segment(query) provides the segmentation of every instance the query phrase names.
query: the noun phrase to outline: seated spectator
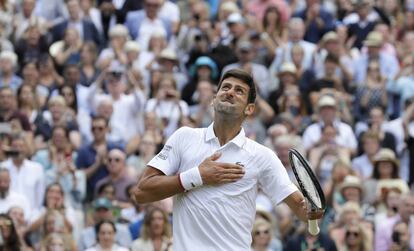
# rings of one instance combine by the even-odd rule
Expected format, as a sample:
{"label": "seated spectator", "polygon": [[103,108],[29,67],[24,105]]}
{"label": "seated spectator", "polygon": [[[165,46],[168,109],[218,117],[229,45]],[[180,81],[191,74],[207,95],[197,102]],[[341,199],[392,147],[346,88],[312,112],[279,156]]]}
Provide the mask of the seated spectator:
{"label": "seated spectator", "polygon": [[150,132],[146,132],[140,137],[134,143],[132,139],[128,144],[126,148],[130,153],[126,161],[127,165],[133,168],[132,174],[133,173],[133,177],[139,177],[144,170],[148,162],[159,152],[160,146],[157,142],[154,134]]}
{"label": "seated spectator", "polygon": [[396,157],[394,152],[389,149],[383,148],[375,155],[374,160],[374,169],[372,174],[372,178],[364,182],[365,188],[367,192],[366,197],[368,202],[378,202],[382,198],[384,189],[391,188],[397,188],[404,194],[408,193],[409,189],[407,184],[404,180],[400,178],[399,173],[399,163]]}
{"label": "seated spectator", "polygon": [[389,250],[392,251],[408,251],[412,249],[411,242],[410,241],[412,234],[410,231],[410,224],[409,226],[406,222],[400,221],[393,226],[392,238],[392,242],[391,246]]}
{"label": "seated spectator", "polygon": [[128,29],[124,25],[118,24],[109,29],[109,37],[110,39],[108,48],[103,49],[99,55],[96,63],[99,69],[103,70],[109,66],[110,66],[112,61],[116,61],[123,65],[127,64],[127,58],[126,54],[124,50],[125,45],[128,40],[129,34]]}
{"label": "seated spectator", "polygon": [[359,116],[358,120],[367,120],[369,112],[372,108],[377,106],[387,108],[388,100],[386,86],[386,78],[380,74],[380,66],[378,61],[370,61],[367,70],[366,79],[363,84],[358,86],[356,94],[356,102],[357,111],[356,111]]}
{"label": "seated spectator", "polygon": [[117,232],[116,226],[115,225],[112,221],[108,220],[103,220],[95,225],[95,231],[97,234],[97,243],[92,247],[85,250],[90,251],[108,250],[117,251],[127,251],[130,250],[126,247],[119,246],[116,242],[115,236]]}
{"label": "seated spectator", "polygon": [[[93,214],[93,218],[94,224],[105,221],[112,221],[114,218],[112,210],[112,202],[105,198],[99,198],[93,202],[93,206],[94,210]],[[100,234],[94,226],[90,226],[82,230],[81,237],[78,244],[78,249],[83,250],[91,248],[97,244],[99,239],[96,237]],[[132,242],[131,236],[128,227],[122,224],[115,223],[116,230],[114,230],[115,236],[115,242],[124,247],[130,247]]]}
{"label": "seated spectator", "polygon": [[14,207],[18,207],[22,209],[25,216],[25,220],[29,220],[32,212],[31,207],[29,201],[24,194],[13,191],[10,188],[11,182],[10,171],[4,168],[0,168],[0,213],[7,213],[10,209]]}
{"label": "seated spectator", "polygon": [[19,65],[23,65],[27,62],[34,61],[38,61],[43,55],[48,53],[49,49],[49,45],[46,36],[41,33],[41,29],[37,23],[32,23],[34,24],[29,25],[25,31],[22,37],[16,42],[15,47],[15,51],[18,56]]}
{"label": "seated spectator", "polygon": [[1,213],[3,214],[0,214],[0,225],[1,235],[3,239],[2,248],[6,250],[23,250],[25,247],[21,240],[19,235],[16,230],[16,226],[11,217],[6,214]]}
{"label": "seated spectator", "polygon": [[68,138],[68,131],[63,126],[55,126],[52,130],[52,136],[47,149],[38,150],[32,159],[43,166],[46,177],[45,181],[47,185],[57,182],[62,186],[67,200],[66,202],[73,208],[81,209],[82,205],[82,202],[86,195],[86,176],[83,170],[77,170],[75,166],[77,155]]}
{"label": "seated spectator", "polygon": [[372,131],[368,131],[362,134],[362,142],[363,154],[357,157],[352,160],[352,166],[360,178],[367,179],[371,177],[374,169],[373,164],[375,155],[377,154],[381,147],[380,142],[379,136],[376,132]]}
{"label": "seated spectator", "polygon": [[17,71],[18,64],[17,66],[17,56],[14,52],[10,51],[2,51],[0,54],[0,87],[4,86],[8,86],[12,88],[12,90],[16,93],[18,88],[22,83],[22,79],[14,73]]}
{"label": "seated spectator", "polygon": [[126,154],[122,150],[118,149],[113,149],[108,152],[108,161],[107,168],[109,173],[108,177],[106,177],[97,182],[96,187],[95,194],[102,184],[109,183],[115,184],[114,185],[116,193],[115,195],[115,199],[124,202],[130,201],[128,197],[127,198],[126,188],[131,185],[136,183],[136,179],[130,176],[127,171],[126,162]]}
{"label": "seated spectator", "polygon": [[267,221],[263,219],[259,218],[260,219],[256,219],[253,225],[252,234],[252,251],[255,251],[270,250],[271,243],[273,240],[273,242],[277,242],[277,246],[275,250],[274,246],[271,250],[278,251],[282,251],[282,245],[280,241],[274,238],[274,233],[273,233],[271,224]]}
{"label": "seated spectator", "polygon": [[80,50],[80,84],[84,86],[89,86],[98,79],[99,72],[98,68],[95,65],[97,57],[97,50],[96,45],[92,42],[89,41],[84,43],[83,44]]}
{"label": "seated spectator", "polygon": [[345,238],[344,242],[342,246],[338,247],[338,250],[343,251],[355,250],[364,251],[371,251],[373,250],[372,239],[372,235],[367,234],[365,229],[359,224],[355,222],[351,222],[353,223],[348,223],[345,227]]}
{"label": "seated spectator", "polygon": [[56,233],[52,233],[47,236],[42,244],[41,251],[54,251],[58,250],[63,251],[70,251],[73,249],[66,247],[65,246],[65,242],[64,237],[62,234]]}
{"label": "seated spectator", "polygon": [[64,33],[63,39],[55,42],[50,47],[49,52],[51,56],[52,56],[58,67],[62,68],[65,64],[78,64],[80,61],[80,50],[82,46],[82,41],[79,32],[76,28],[67,28]]}
{"label": "seated spectator", "polygon": [[158,118],[162,120],[164,129],[163,134],[167,137],[173,133],[178,127],[180,121],[182,117],[188,116],[189,112],[187,103],[180,99],[180,95],[177,89],[176,83],[174,79],[171,75],[164,75],[160,83],[160,85],[156,93],[156,98],[149,99],[145,109],[146,113],[151,112],[155,112]]}
{"label": "seated spectator", "polygon": [[132,244],[131,251],[137,251],[156,250],[157,247],[161,250],[171,250],[172,246],[172,239],[171,226],[169,222],[167,214],[161,209],[157,208],[153,208],[147,212],[144,218],[144,223],[141,229],[141,234],[139,239],[135,240]]}
{"label": "seated spectator", "polygon": [[65,230],[68,233],[73,233],[73,237],[78,238],[81,230],[83,226],[83,221],[84,217],[82,212],[77,211],[65,202],[65,195],[63,189],[60,184],[56,183],[51,183],[46,189],[45,195],[44,204],[40,209],[32,213],[31,221],[31,225],[29,229],[32,232],[40,232],[44,238],[46,236],[41,232],[43,227],[47,222],[48,217],[50,216],[49,213],[54,211],[57,212],[62,219],[62,224],[61,228]]}

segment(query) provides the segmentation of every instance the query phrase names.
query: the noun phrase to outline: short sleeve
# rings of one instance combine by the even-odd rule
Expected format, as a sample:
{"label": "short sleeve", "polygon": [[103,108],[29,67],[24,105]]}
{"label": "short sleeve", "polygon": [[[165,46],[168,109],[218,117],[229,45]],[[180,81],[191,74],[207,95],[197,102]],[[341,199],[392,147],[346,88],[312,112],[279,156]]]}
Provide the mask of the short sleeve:
{"label": "short sleeve", "polygon": [[181,148],[182,148],[181,144],[186,141],[186,136],[188,128],[182,127],[174,132],[167,141],[162,149],[148,164],[150,166],[160,170],[166,175],[172,175],[176,174],[179,168],[181,157]]}
{"label": "short sleeve", "polygon": [[262,169],[259,178],[259,186],[262,190],[270,199],[274,205],[278,204],[291,194],[299,189],[291,182],[291,181],[284,166],[274,152],[269,149],[263,153]]}

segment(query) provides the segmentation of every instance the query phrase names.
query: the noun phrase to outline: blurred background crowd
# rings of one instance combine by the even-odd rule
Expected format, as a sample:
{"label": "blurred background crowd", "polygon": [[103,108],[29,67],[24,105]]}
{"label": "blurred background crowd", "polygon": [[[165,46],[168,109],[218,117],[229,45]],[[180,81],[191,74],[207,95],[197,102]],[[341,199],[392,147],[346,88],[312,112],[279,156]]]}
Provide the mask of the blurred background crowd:
{"label": "blurred background crowd", "polygon": [[163,251],[171,249],[172,198],[140,206],[129,198],[148,161],[156,155],[168,137],[180,126],[207,127],[213,119],[211,103],[221,74],[231,68],[241,68],[253,74],[258,90],[255,114],[247,118],[243,126],[247,136],[275,151],[294,180],[287,153],[290,148],[296,148],[306,155],[320,180],[329,204],[321,224],[321,234],[316,237],[308,235],[304,224],[294,217],[286,205],[273,206],[264,194],[258,194],[257,214],[252,233],[252,250],[329,251],[414,250],[414,197],[411,193],[414,180],[414,0],[81,0],[0,0],[0,246],[5,250],[74,251],[78,250]]}

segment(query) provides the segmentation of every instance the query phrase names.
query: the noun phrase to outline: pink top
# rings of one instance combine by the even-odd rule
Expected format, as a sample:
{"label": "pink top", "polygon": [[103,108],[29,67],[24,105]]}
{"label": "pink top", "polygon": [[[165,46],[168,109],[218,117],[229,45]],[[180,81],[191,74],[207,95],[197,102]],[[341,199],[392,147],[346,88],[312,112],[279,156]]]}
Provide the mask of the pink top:
{"label": "pink top", "polygon": [[265,11],[268,7],[272,6],[276,6],[281,14],[281,18],[283,22],[287,22],[289,20],[291,12],[289,7],[284,0],[250,0],[247,6],[248,11],[252,14],[256,16],[256,19],[260,22],[262,22]]}

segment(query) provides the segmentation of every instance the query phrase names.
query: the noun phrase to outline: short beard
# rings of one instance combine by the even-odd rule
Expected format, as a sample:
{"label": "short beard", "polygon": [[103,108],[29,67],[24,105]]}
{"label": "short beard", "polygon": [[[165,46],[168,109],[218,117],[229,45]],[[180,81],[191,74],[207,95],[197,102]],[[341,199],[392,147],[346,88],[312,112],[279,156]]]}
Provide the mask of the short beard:
{"label": "short beard", "polygon": [[6,191],[0,191],[0,199],[5,199],[8,195],[8,191],[4,190]]}
{"label": "short beard", "polygon": [[218,102],[214,104],[214,111],[220,114],[227,115],[227,116],[236,117],[238,115],[236,111],[236,107],[226,106],[222,104],[219,102]]}

